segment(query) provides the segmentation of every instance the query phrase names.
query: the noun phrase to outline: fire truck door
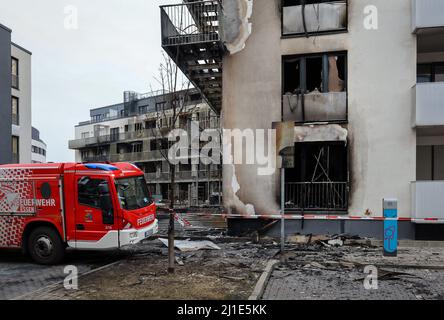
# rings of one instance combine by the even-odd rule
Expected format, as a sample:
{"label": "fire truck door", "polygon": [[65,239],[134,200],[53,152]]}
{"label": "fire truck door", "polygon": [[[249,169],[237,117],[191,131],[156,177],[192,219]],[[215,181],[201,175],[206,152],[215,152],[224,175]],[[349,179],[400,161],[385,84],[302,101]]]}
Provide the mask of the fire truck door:
{"label": "fire truck door", "polygon": [[119,245],[119,237],[117,225],[116,212],[113,203],[113,192],[108,178],[101,176],[79,176],[76,177],[76,185],[77,193],[75,225],[76,231],[76,247],[80,249],[106,249],[117,248]]}

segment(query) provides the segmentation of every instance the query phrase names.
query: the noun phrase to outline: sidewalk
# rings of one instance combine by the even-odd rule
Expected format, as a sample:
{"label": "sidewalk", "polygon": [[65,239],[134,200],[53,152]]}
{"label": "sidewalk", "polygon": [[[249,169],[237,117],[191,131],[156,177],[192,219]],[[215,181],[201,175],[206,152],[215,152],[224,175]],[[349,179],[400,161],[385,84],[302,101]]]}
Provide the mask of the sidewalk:
{"label": "sidewalk", "polygon": [[[398,299],[409,300],[435,299],[444,300],[444,248],[411,248],[406,247],[400,248],[398,258],[382,257],[382,248],[363,246],[358,245],[326,248],[311,246],[293,247],[282,257],[284,261],[273,270],[262,299],[267,300],[322,300],[329,299],[352,300],[356,299],[373,300],[377,299],[392,300]],[[366,265],[373,265],[377,267],[378,273],[378,290],[367,290],[364,286],[364,279],[369,274],[363,273]]]}

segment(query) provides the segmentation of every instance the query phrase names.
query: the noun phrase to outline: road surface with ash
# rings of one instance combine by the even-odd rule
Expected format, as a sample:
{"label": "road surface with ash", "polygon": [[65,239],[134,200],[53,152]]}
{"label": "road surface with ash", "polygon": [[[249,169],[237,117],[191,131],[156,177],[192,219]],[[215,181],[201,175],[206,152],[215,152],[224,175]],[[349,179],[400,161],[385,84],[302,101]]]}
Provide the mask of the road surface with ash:
{"label": "road surface with ash", "polygon": [[167,269],[168,264],[167,249],[158,239],[144,242],[131,249],[131,255],[127,258],[110,267],[79,278],[79,290],[67,290],[60,286],[25,298],[30,299],[146,299],[247,299],[252,292],[257,281],[264,269],[268,260],[277,254],[279,250],[275,244],[255,244],[244,241],[231,242],[226,238],[212,239],[222,250],[201,250],[189,252],[176,252],[177,261],[175,274],[168,274]]}
{"label": "road surface with ash", "polygon": [[[382,248],[367,246],[343,246],[339,247],[327,246],[318,243],[311,245],[299,245],[289,246],[289,250],[282,256],[284,261],[273,271],[262,298],[266,300],[327,300],[331,299],[348,300],[440,300],[444,299],[444,248],[400,248],[398,258],[382,257]],[[377,286],[368,286],[376,283],[367,277],[367,289],[364,283],[369,271],[365,274],[364,269],[370,265],[375,267],[372,271],[377,270]]]}
{"label": "road surface with ash", "polygon": [[68,252],[66,257],[62,265],[52,266],[44,266],[33,263],[30,259],[23,256],[20,251],[1,250],[0,257],[0,300],[13,299],[19,298],[26,294],[30,293],[45,287],[51,284],[63,281],[67,275],[63,272],[67,265],[76,266],[80,274],[112,262],[126,257],[128,253],[112,251],[108,252]]}

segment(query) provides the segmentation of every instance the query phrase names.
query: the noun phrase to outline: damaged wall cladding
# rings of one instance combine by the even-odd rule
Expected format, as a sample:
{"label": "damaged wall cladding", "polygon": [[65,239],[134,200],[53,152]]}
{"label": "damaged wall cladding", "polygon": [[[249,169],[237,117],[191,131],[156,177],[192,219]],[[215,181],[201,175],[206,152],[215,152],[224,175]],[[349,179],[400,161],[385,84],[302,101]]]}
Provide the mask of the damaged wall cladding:
{"label": "damaged wall cladding", "polygon": [[252,29],[252,25],[249,21],[251,17],[253,8],[253,0],[224,0],[223,3],[224,8],[223,23],[223,29],[225,46],[231,54],[237,53],[245,48],[245,44],[251,33]]}
{"label": "damaged wall cladding", "polygon": [[283,25],[282,35],[306,34],[309,33],[343,30],[347,30],[347,1],[298,0],[283,0],[282,15]]}

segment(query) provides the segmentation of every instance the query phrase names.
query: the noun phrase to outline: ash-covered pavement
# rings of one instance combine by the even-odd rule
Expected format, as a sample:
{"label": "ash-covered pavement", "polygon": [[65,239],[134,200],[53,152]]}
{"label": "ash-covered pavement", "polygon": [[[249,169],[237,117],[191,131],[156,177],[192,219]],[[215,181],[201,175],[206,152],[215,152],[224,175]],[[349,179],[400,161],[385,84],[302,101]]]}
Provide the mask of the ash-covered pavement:
{"label": "ash-covered pavement", "polygon": [[79,274],[86,272],[112,262],[123,258],[127,256],[127,252],[118,252],[114,251],[104,252],[73,252],[75,251],[68,252],[66,258],[61,265],[53,266],[44,266],[33,263],[30,259],[23,256],[20,251],[2,250],[0,253],[0,300],[16,299],[52,284],[63,281],[67,275],[63,272],[66,266],[73,266],[77,267]]}
{"label": "ash-covered pavement", "polygon": [[[287,251],[282,257],[283,262],[275,268],[271,275],[262,298],[266,300],[410,300],[444,300],[444,248],[400,248],[398,258],[382,257],[382,247],[356,246],[327,247],[318,244],[289,246]],[[377,286],[375,286],[375,278],[369,279],[370,271],[373,276],[377,276]]]}

